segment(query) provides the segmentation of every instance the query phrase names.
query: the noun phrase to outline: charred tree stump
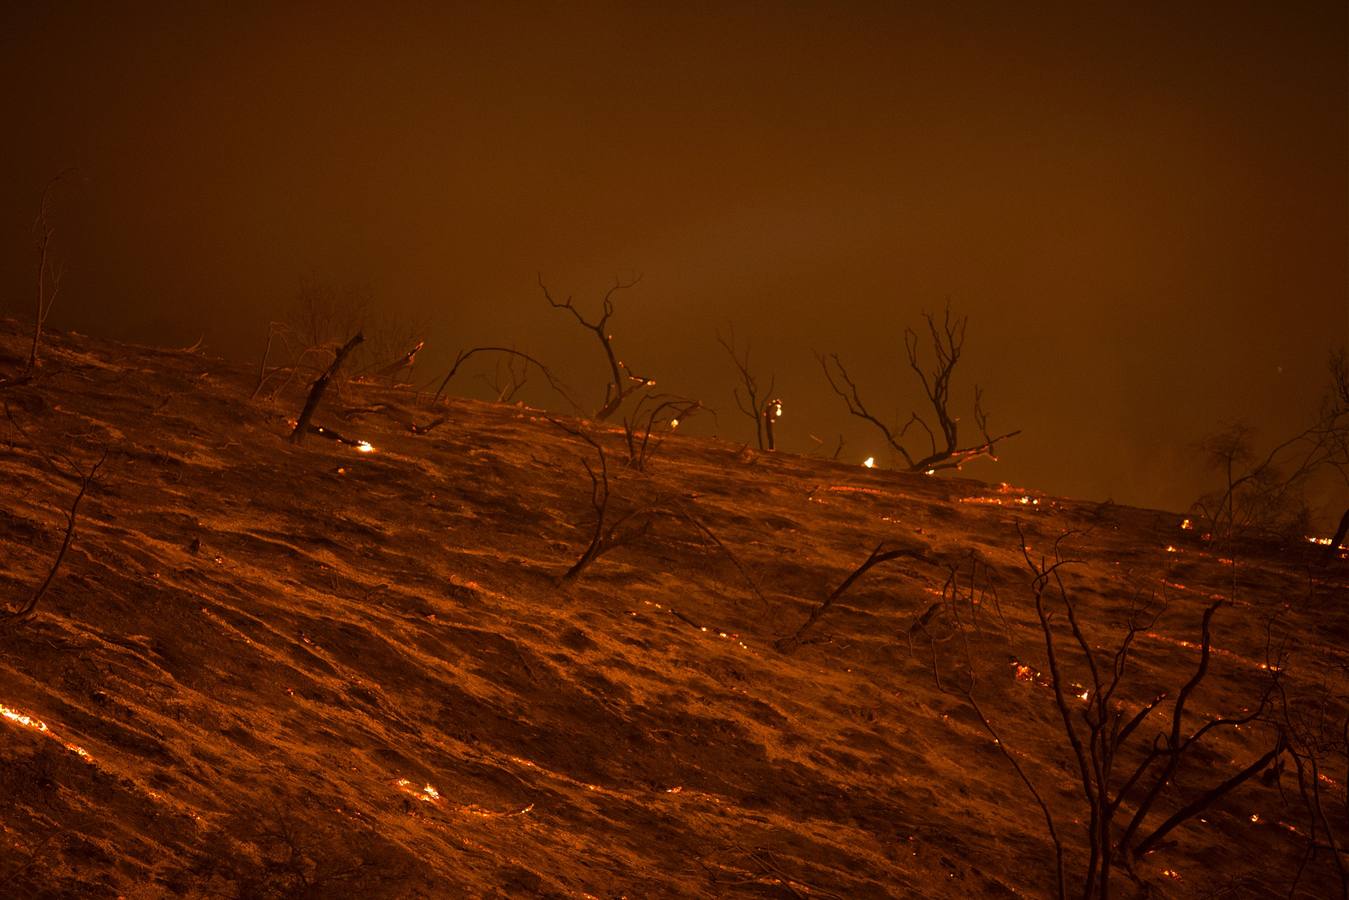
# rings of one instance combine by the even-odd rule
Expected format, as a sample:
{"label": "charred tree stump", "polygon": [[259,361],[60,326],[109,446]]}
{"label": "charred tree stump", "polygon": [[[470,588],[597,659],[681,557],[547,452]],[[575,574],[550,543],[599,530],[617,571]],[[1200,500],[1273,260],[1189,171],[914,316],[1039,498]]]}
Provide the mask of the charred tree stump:
{"label": "charred tree stump", "polygon": [[328,385],[352,350],[363,341],[363,334],[359,332],[338,349],[331,364],[314,382],[290,438],[291,443],[299,445],[308,431],[310,421]]}

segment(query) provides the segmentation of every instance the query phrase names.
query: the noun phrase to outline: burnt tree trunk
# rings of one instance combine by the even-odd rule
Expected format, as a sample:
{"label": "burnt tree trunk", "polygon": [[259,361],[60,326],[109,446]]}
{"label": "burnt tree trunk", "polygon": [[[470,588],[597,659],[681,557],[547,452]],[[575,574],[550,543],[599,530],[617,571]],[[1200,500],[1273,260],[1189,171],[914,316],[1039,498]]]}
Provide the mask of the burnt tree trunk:
{"label": "burnt tree trunk", "polygon": [[310,421],[329,383],[352,350],[363,341],[363,334],[359,332],[338,350],[330,366],[315,380],[290,438],[291,443],[300,444],[308,430]]}

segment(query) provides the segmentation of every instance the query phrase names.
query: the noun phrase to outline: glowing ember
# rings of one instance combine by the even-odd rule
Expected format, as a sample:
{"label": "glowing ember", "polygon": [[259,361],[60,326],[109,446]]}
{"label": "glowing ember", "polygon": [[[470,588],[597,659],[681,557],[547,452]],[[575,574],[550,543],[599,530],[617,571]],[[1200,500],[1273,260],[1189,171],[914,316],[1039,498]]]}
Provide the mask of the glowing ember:
{"label": "glowing ember", "polygon": [[0,703],[0,716],[16,725],[35,731],[60,743],[66,749],[88,762],[93,762],[92,756],[83,748],[64,740],[51,731],[49,727],[42,721],[4,705]]}
{"label": "glowing ember", "polygon": [[418,801],[431,803],[440,801],[441,797],[436,788],[429,784],[419,789],[410,781],[404,778],[398,778],[395,783],[399,790]]}
{"label": "glowing ember", "polygon": [[1008,498],[988,496],[978,497],[962,497],[958,502],[985,505],[1004,505],[1008,503],[1014,503],[1024,506],[1037,506],[1041,505],[1041,499],[1027,495],[1023,495],[1018,497]]}
{"label": "glowing ember", "polygon": [[1178,552],[1177,548],[1173,545],[1168,544],[1165,548],[1165,552],[1170,553],[1174,553]]}
{"label": "glowing ember", "polygon": [[[1333,540],[1332,538],[1322,537],[1304,536],[1306,541],[1313,544],[1327,547],[1331,546]],[[1342,544],[1335,549],[1349,549],[1349,548]]]}
{"label": "glowing ember", "polygon": [[875,462],[874,457],[868,457],[863,461],[862,465],[868,468],[872,468],[875,466]]}
{"label": "glowing ember", "polygon": [[358,441],[354,448],[359,452],[364,453],[373,453],[375,448],[369,443],[365,441]]}
{"label": "glowing ember", "polygon": [[1183,530],[1193,530],[1193,524],[1189,518],[1184,518],[1179,527]]}

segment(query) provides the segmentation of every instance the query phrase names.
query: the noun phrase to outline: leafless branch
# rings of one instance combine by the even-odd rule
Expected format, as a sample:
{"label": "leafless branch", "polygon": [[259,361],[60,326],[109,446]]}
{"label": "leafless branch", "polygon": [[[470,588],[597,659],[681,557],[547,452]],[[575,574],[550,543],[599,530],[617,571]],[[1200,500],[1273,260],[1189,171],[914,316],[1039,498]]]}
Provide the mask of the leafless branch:
{"label": "leafless branch", "polygon": [[658,450],[670,433],[689,417],[703,408],[701,402],[673,395],[657,395],[645,394],[640,398],[630,414],[624,418],[623,427],[625,442],[628,452],[628,466],[644,472],[646,463]]}
{"label": "leafless branch", "polygon": [[450,382],[463,364],[476,354],[483,353],[500,353],[523,361],[534,366],[542,373],[552,389],[565,399],[574,410],[579,410],[579,406],[562,383],[557,379],[549,368],[534,357],[513,348],[497,346],[481,346],[458,351],[450,369],[441,382],[432,400],[437,402],[441,400]]}
{"label": "leafless branch", "polygon": [[610,381],[606,387],[604,402],[593,416],[598,421],[604,421],[614,414],[630,395],[639,390],[656,385],[654,380],[635,374],[616,354],[612,345],[612,335],[608,331],[608,322],[614,312],[614,295],[618,292],[635,286],[640,280],[640,275],[628,281],[617,279],[602,297],[600,316],[593,321],[588,320],[576,307],[570,295],[563,301],[557,301],[551,295],[540,274],[537,281],[548,303],[554,308],[567,310],[580,326],[594,334],[601,347],[610,371]]}
{"label": "leafless branch", "polygon": [[[845,403],[850,414],[869,422],[881,432],[890,446],[901,456],[910,471],[928,472],[959,467],[969,460],[984,456],[995,458],[998,443],[1018,435],[1019,429],[994,436],[988,428],[988,417],[982,406],[982,389],[976,385],[974,400],[974,420],[982,439],[961,447],[958,431],[958,419],[951,411],[951,380],[963,350],[967,317],[953,315],[948,302],[941,325],[930,313],[923,312],[936,362],[932,369],[925,369],[920,359],[918,334],[911,329],[905,329],[905,352],[908,363],[922,386],[936,425],[936,429],[916,410],[899,429],[893,428],[871,412],[862,399],[857,385],[836,353],[815,355],[830,386]],[[915,425],[927,435],[927,450],[911,450],[904,439]]]}
{"label": "leafless branch", "polygon": [[716,336],[718,342],[726,351],[737,371],[741,383],[732,391],[738,410],[755,422],[757,443],[760,450],[775,450],[774,428],[776,421],[782,414],[782,404],[775,394],[775,376],[771,375],[766,389],[761,394],[758,382],[750,367],[750,343],[746,341],[743,352],[739,350],[733,325],[725,338],[718,332]]}
{"label": "leafless branch", "polygon": [[67,523],[61,545],[45,578],[17,610],[0,613],[0,625],[14,624],[28,619],[34,612],[53,582],[73,541],[76,529],[79,508],[90,487],[107,458],[109,451],[105,448],[99,458],[88,471],[82,474],[79,488],[66,514]]}
{"label": "leafless branch", "polygon": [[927,559],[922,552],[909,548],[885,549],[887,544],[883,541],[876,546],[867,559],[842,581],[838,587],[810,612],[807,618],[792,635],[780,639],[775,642],[777,649],[784,653],[791,653],[801,645],[807,631],[811,629],[825,612],[860,578],[873,567],[886,562],[905,557],[922,560]]}

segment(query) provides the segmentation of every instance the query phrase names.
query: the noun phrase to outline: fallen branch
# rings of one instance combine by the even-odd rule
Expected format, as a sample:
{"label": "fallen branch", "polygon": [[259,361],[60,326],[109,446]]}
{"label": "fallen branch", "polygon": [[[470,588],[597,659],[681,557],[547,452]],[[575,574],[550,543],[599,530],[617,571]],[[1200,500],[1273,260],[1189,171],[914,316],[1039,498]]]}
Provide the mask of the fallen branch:
{"label": "fallen branch", "polygon": [[881,542],[871,553],[868,558],[849,575],[826,599],[810,612],[809,616],[793,635],[775,641],[775,648],[784,653],[791,653],[801,645],[805,634],[819,619],[859,578],[876,565],[903,557],[907,557],[922,560],[927,559],[922,553],[906,548],[884,550],[885,542]]}
{"label": "fallen branch", "polygon": [[338,350],[331,364],[314,382],[290,438],[291,443],[299,445],[308,431],[310,421],[329,383],[352,350],[363,341],[363,334],[358,332]]}

